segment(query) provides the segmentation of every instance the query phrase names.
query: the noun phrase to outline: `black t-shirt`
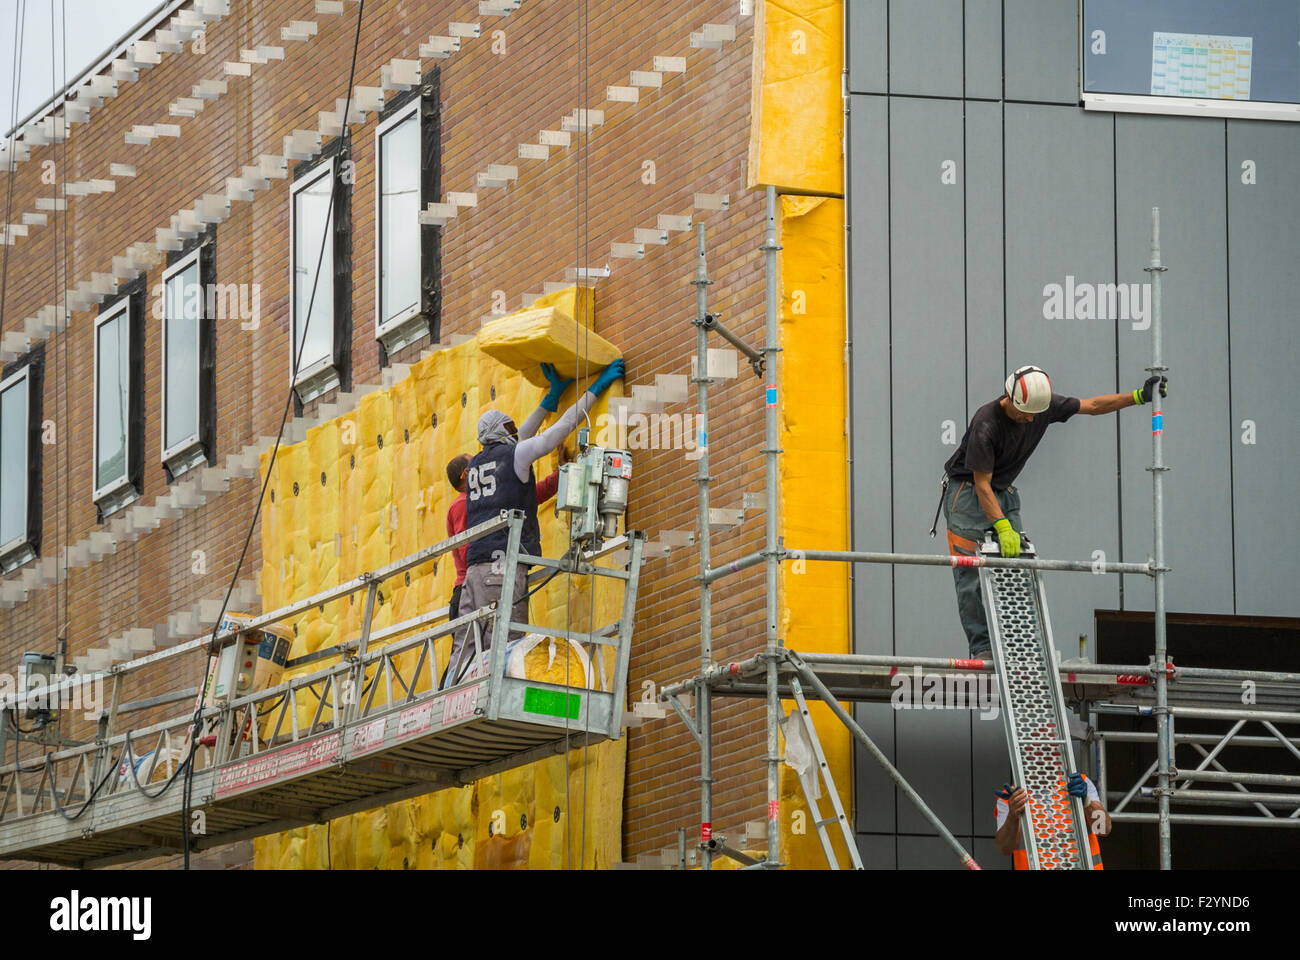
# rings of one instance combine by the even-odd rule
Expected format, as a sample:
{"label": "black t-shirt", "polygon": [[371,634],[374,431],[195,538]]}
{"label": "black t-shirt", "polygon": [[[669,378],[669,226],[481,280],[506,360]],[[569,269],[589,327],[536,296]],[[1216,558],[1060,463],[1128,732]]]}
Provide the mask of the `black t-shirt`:
{"label": "black t-shirt", "polygon": [[972,480],[974,472],[992,473],[991,486],[996,490],[1004,490],[1013,483],[1042,438],[1048,426],[1057,422],[1065,422],[1080,410],[1079,398],[1053,394],[1048,409],[1036,415],[1030,423],[1018,423],[1010,419],[1000,408],[1000,398],[983,405],[977,410],[957,450],[944,466],[949,477],[961,480]]}

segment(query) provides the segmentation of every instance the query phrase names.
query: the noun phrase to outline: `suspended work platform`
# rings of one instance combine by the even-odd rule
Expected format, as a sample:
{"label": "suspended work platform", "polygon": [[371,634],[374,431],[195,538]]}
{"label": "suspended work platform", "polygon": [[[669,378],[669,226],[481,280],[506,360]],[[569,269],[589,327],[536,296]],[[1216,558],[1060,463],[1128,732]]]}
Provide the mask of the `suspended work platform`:
{"label": "suspended work platform", "polygon": [[[524,515],[516,510],[395,563],[302,601],[245,622],[211,641],[214,649],[235,642],[239,636],[358,591],[366,591],[361,635],[339,648],[339,663],[203,710],[203,729],[217,732],[201,739],[193,754],[190,850],[200,850],[330,819],[474,780],[584,745],[620,736],[643,537],[637,531],[607,542],[601,549],[556,560],[523,555],[518,548]],[[95,742],[13,762],[11,752],[0,767],[0,857],[92,867],[178,852],[182,847],[184,760],[194,719],[192,704],[174,718],[119,734],[126,711],[118,705],[123,678],[186,654],[208,656],[207,637],[115,667],[105,676],[113,699],[100,724],[107,733]],[[513,571],[518,563],[543,567],[532,579],[561,571],[624,581],[621,618],[589,633],[553,630],[493,616],[496,609],[511,610],[514,575],[505,575],[499,604],[447,622],[445,608],[371,632],[376,591],[386,579],[504,527],[509,537],[504,570]],[[592,654],[591,687],[567,686],[507,674],[508,629],[567,639]],[[492,644],[463,682],[439,691],[435,641],[480,620],[491,621]],[[625,549],[624,566],[597,566],[596,559]],[[21,706],[22,696],[0,703],[0,710]]]}

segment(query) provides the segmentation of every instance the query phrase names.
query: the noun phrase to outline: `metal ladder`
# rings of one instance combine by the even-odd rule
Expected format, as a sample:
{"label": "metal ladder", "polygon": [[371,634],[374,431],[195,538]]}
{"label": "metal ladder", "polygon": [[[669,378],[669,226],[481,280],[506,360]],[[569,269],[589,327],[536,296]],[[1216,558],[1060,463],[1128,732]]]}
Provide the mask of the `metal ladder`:
{"label": "metal ladder", "polygon": [[[1014,786],[1024,787],[1028,800],[1020,823],[1029,869],[1068,870],[1093,868],[1082,801],[1065,792],[1069,775],[1076,772],[1042,580],[1036,570],[980,567],[979,574],[998,680],[1001,710],[1006,732]],[[980,549],[981,556],[1001,556],[998,544],[988,535]],[[1021,556],[1034,558],[1033,546],[1024,538]]]}
{"label": "metal ladder", "polygon": [[[855,838],[842,804],[817,734],[798,678],[792,676],[789,682],[797,706],[782,722],[786,745],[785,761],[797,774],[830,869],[835,870],[841,869],[827,829],[831,824],[838,824],[851,862],[851,868],[857,870],[864,869]],[[829,796],[832,812],[830,817],[822,817],[819,800],[823,793]]]}

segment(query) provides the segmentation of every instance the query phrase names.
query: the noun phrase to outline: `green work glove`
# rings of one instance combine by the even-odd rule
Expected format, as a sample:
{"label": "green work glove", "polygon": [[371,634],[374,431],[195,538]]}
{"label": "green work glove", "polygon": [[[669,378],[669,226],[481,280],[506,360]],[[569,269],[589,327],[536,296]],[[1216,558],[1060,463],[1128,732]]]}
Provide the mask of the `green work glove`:
{"label": "green work glove", "polygon": [[1146,381],[1143,387],[1133,391],[1133,397],[1136,405],[1142,405],[1151,401],[1154,395],[1157,383],[1159,387],[1159,394],[1162,398],[1167,396],[1167,378],[1162,376],[1151,376]]}
{"label": "green work glove", "polygon": [[994,522],[994,528],[997,534],[1001,549],[1001,555],[1005,558],[1014,558],[1019,556],[1021,551],[1020,535],[1014,530],[1009,520],[1004,517]]}

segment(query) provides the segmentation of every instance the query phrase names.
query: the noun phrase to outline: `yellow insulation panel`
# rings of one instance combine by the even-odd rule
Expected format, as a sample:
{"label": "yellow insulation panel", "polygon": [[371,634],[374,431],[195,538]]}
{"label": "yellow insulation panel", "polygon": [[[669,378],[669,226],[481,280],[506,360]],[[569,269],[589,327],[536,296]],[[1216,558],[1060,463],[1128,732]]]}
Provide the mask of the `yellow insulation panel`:
{"label": "yellow insulation panel", "polygon": [[[844,207],[842,200],[783,196],[780,205],[780,315],[782,356],[781,443],[781,530],[787,544],[831,550],[848,550],[849,498],[847,467],[844,274],[842,232]],[[805,561],[782,564],[780,585],[784,602],[782,632],[787,646],[800,651],[851,653],[848,566],[840,563],[809,563]],[[784,765],[780,771],[782,860],[796,868],[825,868],[827,863],[796,775]],[[852,811],[852,743],[849,733],[823,703],[809,702],[813,720],[846,811]],[[839,833],[831,831],[841,865],[848,862]],[[830,815],[829,804],[823,797],[823,816]]]}
{"label": "yellow insulation panel", "polygon": [[765,0],[755,6],[752,82],[751,129],[747,170],[748,186],[771,185],[786,193],[814,193],[838,195],[842,193],[842,130],[843,0]]}
{"label": "yellow insulation panel", "polygon": [[[445,515],[455,494],[446,479],[445,465],[455,454],[477,452],[476,421],[489,406],[511,411],[520,422],[544,394],[535,368],[542,359],[573,367],[573,311],[591,312],[591,291],[569,288],[539,300],[546,322],[536,321],[511,356],[524,370],[482,350],[477,339],[434,352],[413,365],[407,378],[361,399],[358,409],[311,430],[303,443],[281,448],[270,484],[275,496],[262,517],[264,605],[283,605],[446,538]],[[257,839],[254,865],[260,869],[552,869],[570,866],[608,867],[621,859],[622,807],[626,746],[623,740],[574,751],[478,781],[332,821]],[[558,577],[532,597],[533,622],[577,630],[618,619],[622,593],[617,582],[602,580],[593,596],[587,579]],[[374,625],[394,623],[446,604],[456,575],[450,556],[382,584]],[[292,657],[336,644],[359,633],[364,593],[299,618]],[[527,659],[528,676],[555,678],[566,667],[579,674],[578,659],[567,660],[562,644],[553,663],[544,642]],[[556,556],[567,547],[567,530],[547,505],[539,511],[544,552]],[[624,394],[619,381],[592,408],[593,426],[607,421],[609,399]],[[306,729],[318,704],[307,695],[299,700],[299,725]],[[539,480],[556,468],[554,454],[534,466]],[[439,643],[437,673],[446,665],[450,637]],[[318,661],[285,676],[313,672],[330,661]],[[593,335],[611,360],[619,351]],[[414,654],[398,664],[407,673],[414,665]],[[565,393],[563,405],[577,399],[576,388]],[[592,360],[592,374],[606,365]]]}
{"label": "yellow insulation panel", "polygon": [[539,387],[546,388],[547,382],[539,367],[542,362],[552,363],[563,377],[573,378],[586,368],[596,373],[622,354],[613,344],[586,328],[580,330],[574,319],[552,305],[532,308],[491,321],[484,326],[477,337],[482,351],[506,366],[520,370],[528,381]]}

